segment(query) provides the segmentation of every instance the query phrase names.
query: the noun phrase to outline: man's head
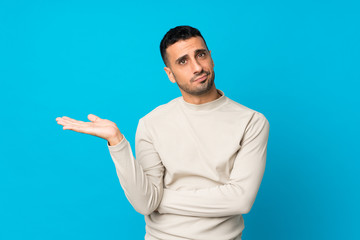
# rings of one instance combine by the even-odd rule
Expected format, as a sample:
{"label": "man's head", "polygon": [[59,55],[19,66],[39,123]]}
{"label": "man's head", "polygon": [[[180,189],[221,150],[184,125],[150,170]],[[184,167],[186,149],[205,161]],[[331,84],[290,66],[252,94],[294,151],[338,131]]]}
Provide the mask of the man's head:
{"label": "man's head", "polygon": [[180,40],[186,40],[193,37],[201,37],[203,40],[207,49],[208,49],[206,45],[205,39],[204,39],[199,30],[190,26],[177,26],[177,27],[170,29],[165,35],[162,40],[160,44],[160,52],[163,60],[166,66],[168,66],[168,63],[166,49],[171,45],[179,41]]}
{"label": "man's head", "polygon": [[204,39],[198,30],[189,26],[178,26],[168,31],[162,40],[160,45],[160,49],[162,57],[166,66],[164,69],[168,76],[171,82],[175,83],[176,82],[180,89],[183,95],[199,96],[209,92],[211,90],[215,90],[214,80],[215,76],[213,68],[215,66],[211,57],[211,53],[208,49]]}

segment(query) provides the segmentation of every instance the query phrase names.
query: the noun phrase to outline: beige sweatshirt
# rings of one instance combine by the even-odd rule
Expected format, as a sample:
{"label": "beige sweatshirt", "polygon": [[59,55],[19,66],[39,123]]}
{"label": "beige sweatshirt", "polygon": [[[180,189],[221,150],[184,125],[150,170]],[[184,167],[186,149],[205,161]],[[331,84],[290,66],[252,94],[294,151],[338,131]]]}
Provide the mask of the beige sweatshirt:
{"label": "beige sweatshirt", "polygon": [[139,120],[135,141],[136,161],[133,155],[129,142],[125,138],[115,146],[108,146],[120,183],[129,201],[138,213],[145,215],[146,229],[145,239],[150,240],[154,239],[175,240],[179,239],[208,240],[220,240],[241,239],[241,234],[244,228],[244,221],[242,215],[249,212],[255,200],[265,170],[267,143],[269,132],[269,123],[263,114],[250,109],[226,97],[222,91],[217,90],[222,96],[214,101],[198,105],[187,103],[180,97],[158,107]]}

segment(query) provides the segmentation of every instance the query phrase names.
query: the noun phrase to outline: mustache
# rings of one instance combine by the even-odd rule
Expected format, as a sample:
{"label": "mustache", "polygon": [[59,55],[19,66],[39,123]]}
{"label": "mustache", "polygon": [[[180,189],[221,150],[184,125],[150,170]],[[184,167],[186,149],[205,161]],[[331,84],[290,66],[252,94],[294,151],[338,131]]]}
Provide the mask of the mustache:
{"label": "mustache", "polygon": [[202,70],[201,72],[197,74],[192,77],[191,82],[195,81],[195,79],[202,75],[206,74],[207,77],[210,73],[211,72]]}

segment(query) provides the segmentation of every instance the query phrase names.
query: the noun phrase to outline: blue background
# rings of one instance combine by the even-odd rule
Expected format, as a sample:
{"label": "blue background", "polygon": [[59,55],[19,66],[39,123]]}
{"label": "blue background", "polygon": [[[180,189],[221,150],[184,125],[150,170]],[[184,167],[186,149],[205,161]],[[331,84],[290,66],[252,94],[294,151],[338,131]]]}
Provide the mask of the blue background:
{"label": "blue background", "polygon": [[166,31],[178,25],[190,25],[200,29],[212,53],[215,64],[216,86],[232,99],[265,115],[270,123],[267,164],[262,184],[251,212],[245,216],[244,240],[277,239],[360,239],[359,228],[359,122],[360,38],[360,5],[358,1],[165,1],[158,2],[138,1],[8,1],[0,0],[0,7],[0,141],[0,239],[143,239],[145,228],[143,216],[137,213],[128,202],[119,183],[104,139],[64,130],[55,121],[55,117],[66,116],[85,121],[89,112],[114,121],[133,146],[138,120],[157,106],[181,95],[179,89],[167,79],[159,51],[159,43]]}

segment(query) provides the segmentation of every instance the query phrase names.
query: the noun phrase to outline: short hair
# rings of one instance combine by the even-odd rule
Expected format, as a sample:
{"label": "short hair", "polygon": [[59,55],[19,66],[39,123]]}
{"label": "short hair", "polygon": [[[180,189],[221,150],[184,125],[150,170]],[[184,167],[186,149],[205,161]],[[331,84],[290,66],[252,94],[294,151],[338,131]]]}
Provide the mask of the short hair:
{"label": "short hair", "polygon": [[171,29],[167,32],[163,38],[160,43],[160,50],[161,56],[166,66],[167,66],[167,61],[168,61],[167,57],[166,50],[169,46],[179,41],[180,40],[185,40],[189,39],[193,37],[197,37],[198,36],[202,38],[204,42],[207,49],[208,49],[205,40],[198,29],[194,28],[190,26],[178,26],[176,27]]}

